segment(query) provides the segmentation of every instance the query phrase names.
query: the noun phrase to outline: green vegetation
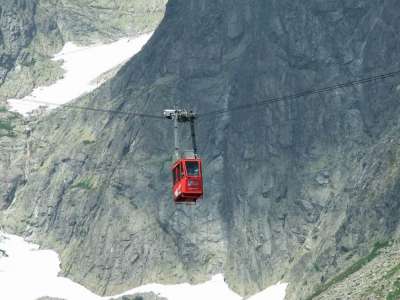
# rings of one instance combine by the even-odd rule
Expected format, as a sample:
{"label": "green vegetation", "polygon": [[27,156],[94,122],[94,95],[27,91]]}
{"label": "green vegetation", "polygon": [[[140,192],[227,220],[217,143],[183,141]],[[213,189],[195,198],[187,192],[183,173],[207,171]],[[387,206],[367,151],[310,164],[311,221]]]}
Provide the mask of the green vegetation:
{"label": "green vegetation", "polygon": [[91,190],[95,188],[95,184],[93,183],[93,179],[89,178],[85,178],[76,183],[77,184],[72,185],[72,188],[77,188],[87,190]]}
{"label": "green vegetation", "polygon": [[2,106],[0,106],[0,113],[3,112],[7,112],[8,110],[6,107]]}
{"label": "green vegetation", "polygon": [[0,130],[6,130],[11,131],[15,128],[14,127],[10,121],[11,120],[0,120]]}
{"label": "green vegetation", "polygon": [[393,289],[395,289],[387,295],[386,300],[396,300],[400,299],[400,281],[398,278],[394,283]]}
{"label": "green vegetation", "polygon": [[321,272],[321,270],[317,263],[314,263],[313,266],[315,271],[317,272]]}
{"label": "green vegetation", "polygon": [[15,137],[16,135],[14,131],[15,126],[12,123],[10,119],[3,119],[1,120],[0,121],[0,137]]}
{"label": "green vegetation", "polygon": [[90,145],[96,143],[96,136],[90,128],[84,127],[80,127],[82,128],[77,129],[76,136],[79,136],[79,142],[86,146],[86,145]]}
{"label": "green vegetation", "polygon": [[400,272],[400,264],[397,265],[388,272],[384,277],[384,279],[389,279],[395,275],[396,273]]}
{"label": "green vegetation", "polygon": [[[59,61],[53,61],[46,56],[38,56],[33,58],[31,63],[27,65],[21,66],[20,71],[13,70],[9,72],[7,79],[0,88],[0,97],[5,99],[10,98],[22,98],[30,93],[35,87],[42,86],[47,86],[62,78],[64,72],[60,65],[63,64]],[[28,52],[34,52],[33,48],[28,50]]]}
{"label": "green vegetation", "polygon": [[95,143],[95,140],[83,140],[83,144],[85,145],[89,145]]}
{"label": "green vegetation", "polygon": [[327,290],[332,286],[342,281],[351,275],[359,270],[370,262],[380,254],[380,250],[390,245],[390,241],[386,241],[382,242],[376,242],[371,252],[366,256],[358,260],[352,265],[343,272],[334,277],[329,281],[321,286],[310,296],[305,300],[311,300],[318,296]]}

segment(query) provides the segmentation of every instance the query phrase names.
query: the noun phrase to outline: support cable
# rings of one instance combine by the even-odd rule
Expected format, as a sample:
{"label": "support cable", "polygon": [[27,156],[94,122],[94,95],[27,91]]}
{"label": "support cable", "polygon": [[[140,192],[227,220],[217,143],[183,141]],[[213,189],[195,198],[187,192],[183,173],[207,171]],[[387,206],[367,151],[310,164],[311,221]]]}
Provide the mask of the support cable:
{"label": "support cable", "polygon": [[[272,103],[295,100],[301,98],[319,94],[328,93],[340,89],[356,86],[371,84],[390,78],[395,77],[400,75],[400,70],[382,74],[337,84],[317,89],[306,90],[292,94],[271,98],[256,102],[237,106],[225,109],[216,110],[198,114],[195,115],[197,119],[201,119],[230,113],[236,111],[246,110],[263,106],[269,105]],[[161,120],[166,117],[158,114],[153,114],[138,112],[132,112],[120,110],[105,109],[96,107],[83,106],[72,104],[61,104],[31,99],[20,100],[23,102],[33,103],[69,109],[74,109],[90,111],[100,113],[105,113],[135,117],[157,119]],[[121,96],[116,98],[122,98]]]}
{"label": "support cable", "polygon": [[400,70],[398,70],[393,72],[387,73],[352,81],[341,83],[331,86],[324,87],[319,89],[306,90],[292,94],[286,95],[279,97],[270,98],[262,101],[258,101],[254,103],[239,105],[231,108],[223,109],[197,114],[197,118],[213,117],[219,115],[226,114],[235,111],[245,110],[262,106],[269,105],[273,103],[285,101],[291,101],[296,99],[313,95],[326,93],[330,92],[347,87],[358,86],[376,82],[400,75]]}

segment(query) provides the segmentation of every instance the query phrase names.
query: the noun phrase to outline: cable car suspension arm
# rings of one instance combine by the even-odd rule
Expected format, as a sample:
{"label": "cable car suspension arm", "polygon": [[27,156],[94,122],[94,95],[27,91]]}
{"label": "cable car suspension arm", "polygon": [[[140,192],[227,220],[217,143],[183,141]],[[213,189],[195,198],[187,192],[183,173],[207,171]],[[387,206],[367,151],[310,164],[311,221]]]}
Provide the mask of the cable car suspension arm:
{"label": "cable car suspension arm", "polygon": [[168,109],[164,111],[164,117],[168,119],[174,120],[174,137],[175,157],[176,161],[181,158],[180,146],[179,135],[179,123],[190,123],[191,136],[194,155],[197,158],[197,145],[196,140],[195,127],[194,122],[197,116],[193,112],[181,109]]}

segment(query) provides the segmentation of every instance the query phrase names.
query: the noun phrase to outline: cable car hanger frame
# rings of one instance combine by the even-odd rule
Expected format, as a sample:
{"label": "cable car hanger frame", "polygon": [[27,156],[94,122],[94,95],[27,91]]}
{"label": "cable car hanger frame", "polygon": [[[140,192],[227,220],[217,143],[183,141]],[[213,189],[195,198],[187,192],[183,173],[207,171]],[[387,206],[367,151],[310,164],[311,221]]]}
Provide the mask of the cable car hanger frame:
{"label": "cable car hanger frame", "polygon": [[[180,109],[166,109],[163,113],[164,117],[174,121],[174,162],[171,167],[173,182],[172,189],[174,201],[177,204],[196,204],[199,199],[203,197],[203,187],[202,162],[197,152],[197,147],[195,129],[196,114],[191,111]],[[192,143],[192,150],[182,152],[180,148],[179,133],[179,123],[190,123],[190,127]]]}

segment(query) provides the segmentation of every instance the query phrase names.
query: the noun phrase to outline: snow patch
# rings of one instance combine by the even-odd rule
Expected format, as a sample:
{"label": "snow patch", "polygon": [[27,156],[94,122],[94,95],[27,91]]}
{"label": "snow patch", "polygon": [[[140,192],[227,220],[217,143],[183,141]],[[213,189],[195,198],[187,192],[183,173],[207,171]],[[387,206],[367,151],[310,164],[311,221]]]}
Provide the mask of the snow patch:
{"label": "snow patch", "polygon": [[284,300],[285,298],[286,293],[286,289],[288,285],[287,283],[282,283],[280,282],[275,285],[274,285],[255,295],[247,299],[250,300]]}
{"label": "snow patch", "polygon": [[[39,246],[26,242],[23,238],[12,235],[0,233],[0,248],[6,252],[7,256],[0,256],[0,299],[15,300],[35,300],[45,296],[59,298],[67,300],[108,300],[126,295],[133,295],[139,293],[145,293],[152,292],[169,300],[202,300],[207,299],[242,300],[242,297],[230,290],[224,279],[222,274],[213,276],[210,281],[196,285],[191,285],[187,283],[172,285],[150,284],[139,287],[128,291],[120,295],[109,297],[101,297],[93,293],[84,287],[74,282],[69,279],[58,276],[60,269],[60,263],[59,256],[54,251],[48,250],[39,250]],[[249,298],[249,300],[284,300],[287,283],[279,283],[262,292]]]}
{"label": "snow patch", "polygon": [[93,90],[103,83],[98,77],[111,70],[138,53],[151,37],[153,33],[148,33],[135,38],[125,38],[113,43],[96,45],[85,47],[79,47],[70,42],[66,43],[63,49],[59,53],[54,56],[53,60],[58,61],[63,61],[63,68],[65,71],[64,78],[49,86],[36,88],[31,94],[21,99],[10,99],[7,101],[12,111],[14,111],[26,116],[33,111],[41,107],[46,106],[50,109],[69,102]]}

